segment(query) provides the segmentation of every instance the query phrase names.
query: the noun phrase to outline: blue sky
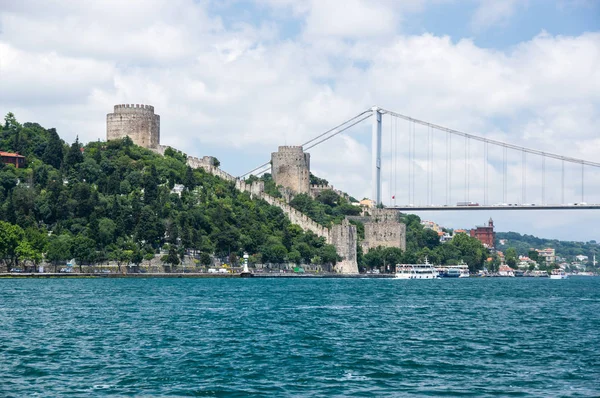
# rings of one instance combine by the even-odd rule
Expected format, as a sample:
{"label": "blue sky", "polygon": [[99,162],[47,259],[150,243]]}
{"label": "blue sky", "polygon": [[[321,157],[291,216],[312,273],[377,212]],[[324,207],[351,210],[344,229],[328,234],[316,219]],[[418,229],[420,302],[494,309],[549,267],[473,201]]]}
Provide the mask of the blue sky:
{"label": "blue sky", "polygon": [[[592,161],[596,161],[600,142],[600,3],[592,0],[405,0],[268,0],[244,1],[146,0],[87,2],[60,0],[51,3],[0,0],[0,113],[14,112],[20,121],[36,121],[47,127],[55,127],[67,141],[105,139],[105,118],[115,103],[151,103],[161,117],[161,141],[196,156],[217,155],[226,171],[237,176],[268,160],[278,145],[299,144],[374,105],[451,128],[497,140]],[[356,197],[370,196],[370,126],[367,122],[310,151],[313,172]],[[565,239],[599,240],[600,216],[593,212],[558,213],[488,214],[439,213],[423,215],[449,227],[468,228],[493,216],[499,229]],[[436,175],[433,189],[438,199],[444,191],[445,137],[437,135],[435,162],[427,164],[421,140],[414,160],[418,173],[415,201],[424,201],[422,181],[429,166]],[[391,151],[384,145],[383,202],[391,203],[391,196],[406,197],[407,152],[400,151],[394,159],[401,169],[390,177]],[[455,140],[453,147],[453,199],[464,196],[464,148]],[[508,179],[510,201],[520,201],[522,172],[519,153],[509,154]],[[483,157],[475,144],[469,162],[473,200],[482,201],[482,189],[478,185]],[[540,201],[541,177],[538,159],[528,158],[528,201]],[[600,203],[600,171],[586,170],[586,201]],[[546,178],[547,196],[556,201],[559,164],[549,163]],[[576,169],[568,169],[565,200],[575,201],[580,190]],[[490,180],[502,180],[501,152],[493,152],[489,160]],[[397,127],[399,148],[407,147],[407,126]],[[490,193],[492,203],[503,201],[497,186]],[[390,140],[390,129],[384,118],[384,143]]]}

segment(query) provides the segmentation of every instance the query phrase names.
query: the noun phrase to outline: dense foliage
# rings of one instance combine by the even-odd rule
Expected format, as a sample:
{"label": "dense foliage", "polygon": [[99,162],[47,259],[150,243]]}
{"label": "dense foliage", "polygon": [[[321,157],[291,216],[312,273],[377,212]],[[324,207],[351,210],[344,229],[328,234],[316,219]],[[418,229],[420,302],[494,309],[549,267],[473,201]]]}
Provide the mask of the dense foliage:
{"label": "dense foliage", "polygon": [[355,216],[361,213],[360,207],[353,205],[345,198],[339,195],[332,190],[324,190],[319,193],[314,200],[309,194],[298,194],[290,201],[290,205],[303,213],[320,224],[329,227],[333,224],[338,224],[347,216]]}
{"label": "dense foliage", "polygon": [[[590,263],[595,254],[600,259],[600,245],[594,241],[585,242],[563,241],[539,238],[527,234],[523,235],[515,232],[498,232],[496,235],[496,247],[500,250],[506,250],[509,248],[515,248],[517,255],[524,255],[535,256],[531,249],[555,248],[556,256],[564,258],[567,261],[573,261],[575,256],[580,255],[588,256]],[[500,244],[500,240],[505,241],[505,245]]]}
{"label": "dense foliage", "polygon": [[[174,265],[186,253],[192,253],[204,264],[209,264],[212,256],[238,258],[246,251],[253,261],[264,262],[329,263],[337,260],[334,248],[315,235],[291,224],[280,209],[263,201],[251,200],[249,194],[235,190],[234,185],[198,169],[187,167],[184,154],[168,149],[163,157],[133,144],[129,138],[107,142],[93,142],[83,147],[77,140],[69,146],[62,141],[54,129],[45,129],[34,123],[19,124],[10,113],[0,131],[0,150],[20,153],[26,157],[26,168],[17,169],[11,165],[0,165],[0,259],[11,266],[24,261],[39,262],[44,253],[46,261],[60,263],[72,258],[84,264],[113,260],[124,263],[139,263],[145,258],[149,260],[162,250],[166,253],[164,260]],[[183,186],[179,193],[172,188]]]}

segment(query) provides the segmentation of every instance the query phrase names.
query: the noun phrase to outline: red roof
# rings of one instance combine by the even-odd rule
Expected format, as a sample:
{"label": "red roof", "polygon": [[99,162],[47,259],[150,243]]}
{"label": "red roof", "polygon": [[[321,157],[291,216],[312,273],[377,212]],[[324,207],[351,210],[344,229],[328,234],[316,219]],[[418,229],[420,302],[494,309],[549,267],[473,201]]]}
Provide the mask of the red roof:
{"label": "red roof", "polygon": [[5,157],[12,157],[25,158],[25,157],[16,153],[12,153],[0,151],[0,156]]}

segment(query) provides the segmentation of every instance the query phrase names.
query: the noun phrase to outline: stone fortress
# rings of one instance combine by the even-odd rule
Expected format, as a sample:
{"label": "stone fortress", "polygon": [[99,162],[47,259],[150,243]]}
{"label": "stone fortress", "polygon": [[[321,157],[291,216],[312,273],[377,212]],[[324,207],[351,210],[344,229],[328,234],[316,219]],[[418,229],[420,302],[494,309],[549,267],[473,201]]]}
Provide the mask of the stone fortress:
{"label": "stone fortress", "polygon": [[[307,193],[314,197],[324,190],[330,189],[339,194],[344,194],[330,186],[318,185],[310,186],[310,154],[304,152],[301,146],[280,146],[278,152],[272,153],[271,162],[273,179],[277,185],[283,187],[285,200],[275,198],[264,192],[264,182],[259,181],[249,184],[227,173],[216,166],[215,158],[210,156],[199,157],[187,156],[187,164],[193,168],[202,168],[207,172],[233,183],[238,190],[250,193],[251,197],[261,199],[272,205],[279,207],[293,224],[299,225],[302,229],[311,231],[318,236],[325,238],[326,242],[335,246],[338,254],[342,259],[334,266],[337,273],[358,273],[357,256],[357,226],[350,224],[348,217],[340,224],[327,228],[319,224],[287,203],[296,194]],[[160,144],[160,116],[154,114],[154,107],[149,105],[114,105],[114,113],[107,114],[107,140],[123,138],[129,136],[135,144],[149,149],[162,155],[168,147]],[[404,224],[397,221],[397,212],[383,209],[371,209],[373,217],[359,217],[365,226],[365,240],[361,243],[365,253],[371,248],[380,246],[405,248],[406,229]]]}
{"label": "stone fortress", "polygon": [[280,146],[277,152],[271,153],[271,163],[272,177],[276,185],[280,185],[290,189],[296,193],[310,193],[310,153],[304,153],[301,146]]}
{"label": "stone fortress", "polygon": [[[301,146],[280,146],[278,151],[271,154],[271,169],[274,182],[284,188],[282,194],[289,201],[294,194],[307,193],[314,197],[324,190],[332,190],[342,196],[346,195],[330,186],[316,185],[310,185],[310,154],[304,152]],[[365,237],[361,245],[365,255],[369,250],[380,246],[385,247],[395,247],[406,250],[406,225],[398,221],[398,214],[395,210],[378,209],[374,208],[369,210],[369,214],[359,217],[347,217],[345,225],[350,225],[347,220],[352,219],[364,223]],[[339,232],[335,231],[334,235],[337,239],[331,238],[332,242],[339,242],[335,244],[339,254],[346,259],[353,259],[356,263],[356,249],[352,254],[345,246],[338,243],[346,239],[353,239],[356,246],[356,231]],[[291,190],[292,195],[288,195]]]}
{"label": "stone fortress", "polygon": [[310,183],[310,154],[304,152],[302,146],[279,146],[278,151],[271,154],[271,175],[276,185],[282,187],[281,192],[288,202],[295,194],[305,193],[310,195],[314,198],[318,196],[322,191],[331,190],[349,200],[348,195],[330,185],[314,185]]}
{"label": "stone fortress", "polygon": [[157,148],[160,142],[160,116],[154,113],[154,107],[149,105],[131,104],[114,105],[114,113],[107,114],[106,124],[107,126],[107,140],[123,138],[129,136],[136,145],[152,149]]}
{"label": "stone fortress", "polygon": [[370,249],[378,247],[395,247],[406,251],[406,224],[398,222],[398,213],[394,210],[371,208],[368,216],[348,216],[347,219],[362,222],[364,225],[364,240],[360,243],[364,254],[368,253]]}

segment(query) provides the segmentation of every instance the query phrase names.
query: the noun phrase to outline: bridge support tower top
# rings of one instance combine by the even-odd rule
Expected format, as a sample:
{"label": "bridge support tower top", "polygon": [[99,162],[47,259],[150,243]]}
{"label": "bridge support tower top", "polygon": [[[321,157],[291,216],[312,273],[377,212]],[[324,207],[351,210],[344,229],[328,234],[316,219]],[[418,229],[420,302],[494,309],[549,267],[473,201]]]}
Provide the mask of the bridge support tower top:
{"label": "bridge support tower top", "polygon": [[376,106],[372,107],[373,114],[372,131],[372,200],[374,200],[376,205],[380,205],[382,203],[381,196],[381,156],[382,116],[381,110]]}

